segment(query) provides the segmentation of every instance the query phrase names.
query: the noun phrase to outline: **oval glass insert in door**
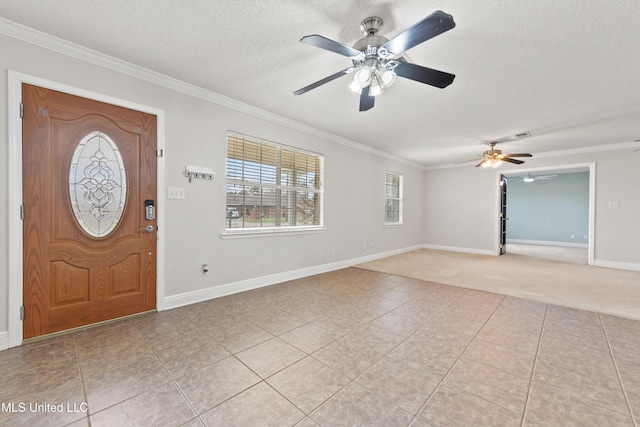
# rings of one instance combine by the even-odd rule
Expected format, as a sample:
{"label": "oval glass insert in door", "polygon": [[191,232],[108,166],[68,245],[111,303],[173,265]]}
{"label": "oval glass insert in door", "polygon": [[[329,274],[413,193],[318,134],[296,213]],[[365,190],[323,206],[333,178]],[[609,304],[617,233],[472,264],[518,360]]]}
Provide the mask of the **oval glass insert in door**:
{"label": "oval glass insert in door", "polygon": [[69,190],[72,209],[76,219],[83,230],[92,237],[105,237],[115,229],[123,215],[127,195],[126,176],[124,164],[118,148],[111,138],[103,132],[96,130],[89,133],[81,139],[74,151],[69,172]]}

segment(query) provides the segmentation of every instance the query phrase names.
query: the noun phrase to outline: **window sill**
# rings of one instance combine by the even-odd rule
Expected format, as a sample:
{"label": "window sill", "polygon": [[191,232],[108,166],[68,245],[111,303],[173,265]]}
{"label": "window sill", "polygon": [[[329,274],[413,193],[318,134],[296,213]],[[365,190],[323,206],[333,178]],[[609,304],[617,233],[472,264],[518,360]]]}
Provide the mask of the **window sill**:
{"label": "window sill", "polygon": [[385,223],[384,225],[383,223],[383,228],[395,228],[400,227],[404,224],[400,223]]}
{"label": "window sill", "polygon": [[224,240],[231,239],[240,239],[247,238],[285,236],[313,234],[324,233],[327,229],[324,227],[298,227],[294,228],[272,228],[250,229],[224,230],[226,231],[220,233],[220,238]]}

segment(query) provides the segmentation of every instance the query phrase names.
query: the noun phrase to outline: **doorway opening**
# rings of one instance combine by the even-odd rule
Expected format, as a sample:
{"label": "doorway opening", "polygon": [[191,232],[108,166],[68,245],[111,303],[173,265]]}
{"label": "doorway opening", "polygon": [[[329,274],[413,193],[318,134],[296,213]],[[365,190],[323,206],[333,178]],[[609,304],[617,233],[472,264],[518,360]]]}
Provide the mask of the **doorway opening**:
{"label": "doorway opening", "polygon": [[[499,254],[507,253],[594,265],[594,235],[595,163],[554,166],[504,171],[501,175],[509,184],[505,204],[500,196],[500,213],[508,212],[501,221],[499,243],[505,242],[503,247],[499,247]],[[503,187],[506,193],[507,185],[501,186],[500,194]]]}

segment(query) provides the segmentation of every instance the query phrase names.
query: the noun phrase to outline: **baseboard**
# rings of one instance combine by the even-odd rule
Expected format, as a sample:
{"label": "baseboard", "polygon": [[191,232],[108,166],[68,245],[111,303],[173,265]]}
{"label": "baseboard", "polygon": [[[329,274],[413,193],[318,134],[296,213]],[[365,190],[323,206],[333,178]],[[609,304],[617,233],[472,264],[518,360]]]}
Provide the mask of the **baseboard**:
{"label": "baseboard", "polygon": [[498,255],[496,251],[470,248],[444,246],[438,245],[424,244],[422,247],[425,249],[441,250],[446,251],[466,253],[483,255],[496,256]]}
{"label": "baseboard", "polygon": [[8,349],[9,346],[8,345],[9,342],[8,337],[8,333],[7,331],[3,331],[1,332],[0,333],[0,351],[2,351]]}
{"label": "baseboard", "polygon": [[516,239],[507,239],[506,243],[523,244],[537,245],[552,246],[567,247],[584,248],[588,248],[588,243],[575,243],[569,242],[547,241],[536,240]]}
{"label": "baseboard", "polygon": [[636,263],[631,263],[621,262],[602,260],[594,260],[594,266],[608,268],[623,270],[636,271],[640,271],[640,264]]}
{"label": "baseboard", "polygon": [[170,296],[164,298],[164,309],[171,309],[234,294],[275,284],[319,274],[324,273],[383,258],[415,250],[421,249],[422,245],[413,246],[351,259],[274,274],[245,280],[211,287],[199,290],[176,295]]}

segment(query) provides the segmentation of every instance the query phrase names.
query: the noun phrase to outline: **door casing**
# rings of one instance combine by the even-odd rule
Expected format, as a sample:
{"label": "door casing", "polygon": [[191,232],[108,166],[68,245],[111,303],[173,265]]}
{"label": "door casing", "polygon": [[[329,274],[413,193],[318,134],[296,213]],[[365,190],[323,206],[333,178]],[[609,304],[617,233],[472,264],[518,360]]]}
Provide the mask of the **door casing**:
{"label": "door casing", "polygon": [[[75,87],[34,76],[9,70],[8,75],[8,128],[9,132],[8,149],[8,180],[9,184],[7,205],[8,209],[8,308],[8,347],[21,346],[23,339],[23,323],[20,318],[23,301],[23,280],[22,276],[23,264],[23,254],[22,221],[20,215],[22,203],[22,120],[20,116],[20,105],[22,98],[22,84],[25,83],[123,107],[155,115],[157,119],[157,148],[160,153],[164,152],[165,133],[164,129],[165,115],[163,110]],[[164,240],[166,196],[164,190],[164,157],[160,155],[157,159],[157,223],[158,227],[157,236],[156,311],[164,310],[164,292],[165,278],[164,265],[165,251]]]}
{"label": "door casing", "polygon": [[[558,165],[552,165],[539,167],[505,170],[496,172],[496,178],[498,183],[501,175],[505,175],[507,178],[512,174],[521,173],[548,174],[557,171],[567,171],[588,169],[589,173],[589,220],[588,231],[589,235],[588,244],[588,259],[587,264],[592,266],[595,265],[595,209],[596,187],[596,162],[590,162],[586,163],[582,163]],[[496,221],[496,239],[495,254],[499,255],[500,230],[499,221]],[[497,207],[496,215],[498,218],[500,209],[499,202],[501,196],[499,186],[496,184],[496,202],[495,206]]]}

